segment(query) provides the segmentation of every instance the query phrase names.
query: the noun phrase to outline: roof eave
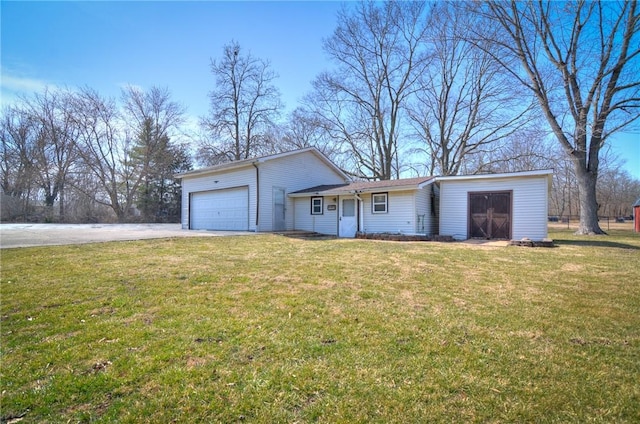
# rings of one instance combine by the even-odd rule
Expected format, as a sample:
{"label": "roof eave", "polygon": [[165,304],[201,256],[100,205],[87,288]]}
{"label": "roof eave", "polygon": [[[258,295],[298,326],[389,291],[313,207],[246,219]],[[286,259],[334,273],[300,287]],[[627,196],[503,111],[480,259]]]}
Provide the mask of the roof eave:
{"label": "roof eave", "polygon": [[540,170],[518,172],[508,173],[486,174],[465,175],[447,176],[442,176],[436,177],[436,181],[440,182],[443,181],[459,181],[479,179],[489,179],[512,178],[522,178],[538,176],[544,176],[551,179],[553,174],[553,169],[546,169]]}
{"label": "roof eave", "polygon": [[402,186],[382,187],[368,188],[356,191],[359,193],[368,193],[389,192],[410,191],[414,191],[423,188],[423,184],[411,184],[413,185]]}
{"label": "roof eave", "polygon": [[340,191],[333,189],[330,190],[312,192],[298,193],[290,193],[286,196],[296,198],[306,197],[335,196],[349,194],[344,191]]}
{"label": "roof eave", "polygon": [[353,195],[365,193],[391,192],[408,191],[413,191],[421,189],[435,182],[435,178],[432,178],[419,184],[413,184],[401,186],[376,187],[357,189],[349,189],[345,188],[331,189],[321,191],[301,193],[292,193],[287,196],[292,197],[304,197],[327,196]]}
{"label": "roof eave", "polygon": [[255,164],[261,162],[257,159],[252,161],[244,160],[236,162],[231,162],[224,164],[195,170],[182,173],[174,174],[174,178],[180,179],[187,177],[195,177],[222,172],[253,166]]}
{"label": "roof eave", "polygon": [[289,156],[308,152],[312,153],[324,163],[331,168],[346,181],[350,181],[349,177],[338,167],[332,162],[321,152],[316,147],[310,147],[302,149],[266,156],[218,165],[182,173],[174,174],[174,178],[178,179],[203,176],[204,175],[210,174],[254,166],[261,163]]}

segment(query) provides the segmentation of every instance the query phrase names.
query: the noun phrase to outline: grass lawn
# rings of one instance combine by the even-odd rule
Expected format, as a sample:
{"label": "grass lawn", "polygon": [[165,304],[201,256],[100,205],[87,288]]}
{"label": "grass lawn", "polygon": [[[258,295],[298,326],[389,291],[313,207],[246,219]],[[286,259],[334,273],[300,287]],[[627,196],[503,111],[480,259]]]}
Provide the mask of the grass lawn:
{"label": "grass lawn", "polygon": [[1,260],[1,338],[0,379],[2,422],[161,422],[255,422],[260,423],[357,422],[640,422],[640,236],[618,229],[603,237],[575,237],[567,230],[556,229],[549,235],[558,243],[556,248],[486,247],[457,243],[386,242],[355,240],[303,240],[273,235],[220,238],[191,238],[3,250]]}

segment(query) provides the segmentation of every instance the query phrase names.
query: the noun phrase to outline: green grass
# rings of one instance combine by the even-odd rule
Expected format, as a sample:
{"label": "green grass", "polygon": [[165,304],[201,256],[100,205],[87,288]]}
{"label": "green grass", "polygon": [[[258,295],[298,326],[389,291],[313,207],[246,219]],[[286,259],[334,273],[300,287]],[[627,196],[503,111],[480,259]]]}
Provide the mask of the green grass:
{"label": "green grass", "polygon": [[558,246],[552,249],[511,247],[489,248],[458,243],[409,243],[348,240],[301,240],[272,235],[229,238],[194,238],[3,250],[1,285],[1,416],[4,421],[24,415],[22,423],[43,422],[226,422],[362,422],[640,422],[640,237],[630,232],[612,231],[610,236],[585,238],[560,231],[551,234]]}

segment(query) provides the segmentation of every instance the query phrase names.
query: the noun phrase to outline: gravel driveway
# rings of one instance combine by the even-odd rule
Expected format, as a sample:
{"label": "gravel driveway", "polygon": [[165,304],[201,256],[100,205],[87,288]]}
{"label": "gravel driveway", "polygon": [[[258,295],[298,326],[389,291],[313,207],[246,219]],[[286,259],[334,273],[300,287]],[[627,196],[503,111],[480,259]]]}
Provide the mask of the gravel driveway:
{"label": "gravel driveway", "polygon": [[238,235],[253,235],[253,232],[216,231],[194,230],[182,230],[180,224],[9,224],[1,223],[0,228],[0,248],[9,248],[52,245],[81,244],[88,243],[114,241],[148,239],[178,237],[229,236]]}

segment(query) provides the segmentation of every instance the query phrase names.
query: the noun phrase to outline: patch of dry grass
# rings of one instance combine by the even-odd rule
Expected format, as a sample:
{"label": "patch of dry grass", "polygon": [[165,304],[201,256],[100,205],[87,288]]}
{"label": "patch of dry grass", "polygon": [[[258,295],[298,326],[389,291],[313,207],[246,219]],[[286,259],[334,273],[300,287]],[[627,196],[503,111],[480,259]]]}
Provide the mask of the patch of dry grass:
{"label": "patch of dry grass", "polygon": [[1,372],[2,419],[26,413],[23,422],[416,422],[612,422],[640,421],[640,289],[640,236],[621,231],[606,237],[580,238],[563,231],[554,233],[558,248],[479,248],[459,243],[405,243],[356,240],[305,240],[274,236],[226,238],[195,238],[6,250],[2,251]]}

